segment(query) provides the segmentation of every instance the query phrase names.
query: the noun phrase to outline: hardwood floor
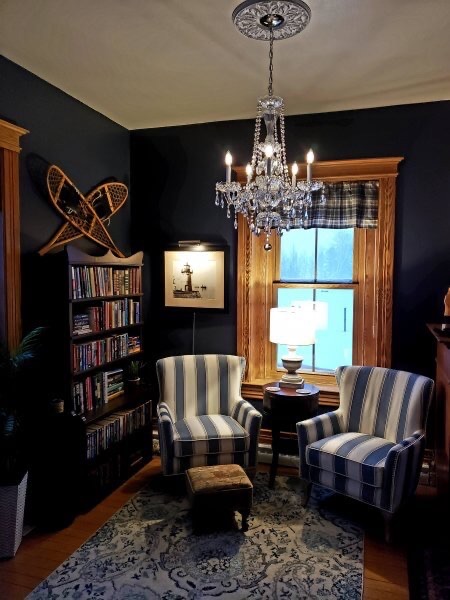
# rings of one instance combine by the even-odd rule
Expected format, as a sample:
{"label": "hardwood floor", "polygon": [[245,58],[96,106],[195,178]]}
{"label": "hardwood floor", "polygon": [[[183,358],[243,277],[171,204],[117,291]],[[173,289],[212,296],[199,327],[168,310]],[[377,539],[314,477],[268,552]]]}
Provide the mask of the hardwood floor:
{"label": "hardwood floor", "polygon": [[[70,555],[106,521],[134,494],[153,476],[160,471],[160,460],[156,457],[127,482],[87,513],[77,516],[73,523],[64,529],[56,532],[45,532],[33,531],[24,537],[16,556],[12,559],[0,561],[0,598],[7,600],[21,600]],[[390,545],[384,543],[381,536],[382,524],[375,513],[351,505],[349,510],[347,498],[343,510],[359,511],[358,517],[364,524],[366,531],[364,555],[364,600],[405,600],[409,599],[408,578],[405,547],[397,542]],[[279,468],[279,474],[296,474],[295,470]],[[261,465],[261,470],[267,470],[267,465]]]}

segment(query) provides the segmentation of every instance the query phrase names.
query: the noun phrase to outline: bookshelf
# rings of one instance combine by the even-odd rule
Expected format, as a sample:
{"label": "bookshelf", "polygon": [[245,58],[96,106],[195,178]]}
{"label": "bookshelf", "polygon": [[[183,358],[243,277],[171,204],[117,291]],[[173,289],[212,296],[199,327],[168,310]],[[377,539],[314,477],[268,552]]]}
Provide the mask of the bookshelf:
{"label": "bookshelf", "polygon": [[82,507],[93,504],[152,457],[152,401],[147,389],[127,383],[127,369],[131,360],[143,360],[142,275],[143,253],[139,252],[127,258],[117,258],[110,252],[101,257],[91,256],[69,245],[61,252],[44,257],[45,286],[49,292],[43,305],[51,332],[49,358],[52,365],[55,394],[64,399],[64,412],[78,423],[77,447],[70,455],[77,457],[73,470],[79,474],[79,500]]}

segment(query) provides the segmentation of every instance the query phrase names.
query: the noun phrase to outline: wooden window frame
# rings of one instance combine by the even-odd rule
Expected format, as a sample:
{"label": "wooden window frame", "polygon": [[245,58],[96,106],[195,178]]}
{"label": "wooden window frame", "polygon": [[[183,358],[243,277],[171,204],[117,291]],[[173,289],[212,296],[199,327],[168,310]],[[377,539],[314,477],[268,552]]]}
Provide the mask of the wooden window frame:
{"label": "wooden window frame", "polygon": [[[393,270],[396,181],[401,157],[319,162],[314,164],[314,177],[327,182],[375,180],[379,183],[378,229],[355,229],[354,248],[354,281],[358,282],[355,295],[354,364],[374,365],[388,367],[391,363]],[[276,270],[279,241],[273,240],[274,249],[270,252],[264,251],[265,236],[257,237],[251,233],[244,218],[240,214],[238,219],[237,294],[237,352],[246,358],[247,365],[242,394],[247,398],[262,399],[262,387],[265,383],[279,379],[280,373],[273,368],[274,346],[269,340],[269,310],[273,305],[273,283],[279,278]],[[334,376],[318,374],[304,373],[305,380],[318,385],[321,391],[320,400],[321,404],[336,406],[338,402],[337,386]],[[235,172],[238,181],[242,183],[246,181],[245,167],[236,167]],[[300,168],[305,171],[305,164]]]}

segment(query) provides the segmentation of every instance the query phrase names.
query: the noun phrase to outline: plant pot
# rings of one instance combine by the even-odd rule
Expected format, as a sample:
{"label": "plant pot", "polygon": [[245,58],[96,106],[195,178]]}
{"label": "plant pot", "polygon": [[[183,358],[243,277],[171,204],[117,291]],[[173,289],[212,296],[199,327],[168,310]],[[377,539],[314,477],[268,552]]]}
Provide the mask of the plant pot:
{"label": "plant pot", "polygon": [[0,486],[0,558],[9,558],[14,557],[20,544],[22,539],[24,513],[28,473],[27,471],[18,485],[12,485]]}

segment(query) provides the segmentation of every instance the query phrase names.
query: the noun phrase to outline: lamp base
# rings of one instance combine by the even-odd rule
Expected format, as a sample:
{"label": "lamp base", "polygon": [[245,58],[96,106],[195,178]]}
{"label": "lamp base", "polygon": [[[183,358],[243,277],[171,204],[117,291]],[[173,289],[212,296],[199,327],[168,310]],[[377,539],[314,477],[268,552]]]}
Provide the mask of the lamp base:
{"label": "lamp base", "polygon": [[295,354],[295,346],[292,350],[289,346],[290,353],[289,354],[281,358],[283,366],[288,372],[284,373],[279,383],[279,387],[292,388],[303,388],[304,384],[304,380],[298,372],[302,365],[303,357]]}

